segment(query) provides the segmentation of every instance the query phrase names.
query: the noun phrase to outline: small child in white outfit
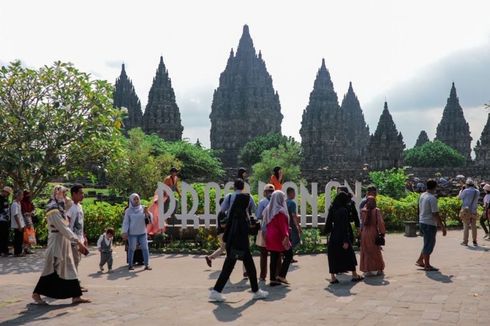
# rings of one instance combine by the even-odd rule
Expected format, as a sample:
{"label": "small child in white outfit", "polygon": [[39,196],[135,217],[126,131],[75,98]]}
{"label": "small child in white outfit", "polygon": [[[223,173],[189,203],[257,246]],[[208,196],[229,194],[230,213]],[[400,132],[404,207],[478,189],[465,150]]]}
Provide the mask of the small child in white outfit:
{"label": "small child in white outfit", "polygon": [[108,268],[108,272],[111,273],[112,271],[112,265],[113,261],[112,252],[112,242],[114,235],[114,228],[108,228],[105,233],[100,236],[97,242],[97,247],[101,255],[100,258],[99,269],[100,267],[99,273],[102,273],[104,270],[103,266],[107,263]]}

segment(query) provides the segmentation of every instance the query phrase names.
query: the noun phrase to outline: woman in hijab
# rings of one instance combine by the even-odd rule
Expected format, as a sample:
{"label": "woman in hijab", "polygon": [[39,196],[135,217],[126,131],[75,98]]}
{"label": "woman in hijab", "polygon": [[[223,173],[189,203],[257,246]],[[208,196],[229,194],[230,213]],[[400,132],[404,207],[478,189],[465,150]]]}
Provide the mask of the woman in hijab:
{"label": "woman in hijab", "polygon": [[331,275],[331,284],[339,283],[336,274],[352,271],[352,282],[360,282],[363,278],[356,273],[357,260],[352,245],[353,242],[352,231],[349,220],[349,214],[348,205],[350,201],[350,197],[345,192],[339,192],[336,196],[329,210],[325,227],[326,234],[330,233],[330,238],[328,242],[328,255],[329,271]]}
{"label": "woman in hijab", "polygon": [[384,222],[380,210],[376,206],[376,199],[372,196],[368,196],[365,207],[361,211],[362,226],[361,235],[360,270],[368,275],[372,275],[375,273],[378,275],[383,275],[383,271],[385,266],[382,255],[380,246],[376,245],[375,241],[378,234],[384,235],[386,231]]}
{"label": "woman in hijab", "polygon": [[237,193],[230,210],[229,217],[223,239],[226,244],[226,256],[222,270],[216,283],[209,295],[209,301],[216,302],[221,302],[226,299],[221,293],[233,270],[237,260],[242,260],[250,282],[253,294],[252,299],[254,300],[267,298],[268,292],[259,289],[257,279],[257,274],[253,259],[250,251],[249,236],[250,221],[247,212],[250,201],[250,195],[245,193]]}
{"label": "woman in hijab", "polygon": [[88,255],[88,250],[73,232],[69,229],[69,222],[65,214],[65,205],[67,188],[57,185],[54,188],[51,198],[46,206],[46,213],[47,225],[49,230],[48,241],[48,245],[45,254],[45,265],[41,276],[33,292],[32,297],[36,304],[47,304],[41,297],[41,295],[53,298],[60,299],[72,298],[72,303],[88,303],[90,300],[82,298],[82,292],[79,281],[73,258],[71,243],[77,242],[81,253]]}
{"label": "woman in hijab", "polygon": [[[270,266],[270,285],[273,286],[284,284],[288,285],[289,283],[286,278],[287,273],[293,256],[292,248],[289,237],[289,215],[286,203],[286,195],[281,191],[276,190],[272,195],[269,204],[264,213],[264,219],[266,227],[266,249],[271,253]],[[277,263],[281,254],[284,254],[284,259],[278,272],[277,268]]]}
{"label": "woman in hijab", "polygon": [[128,248],[129,266],[129,270],[134,270],[133,263],[134,253],[138,244],[140,245],[143,255],[145,270],[149,270],[153,269],[149,265],[149,253],[147,235],[147,224],[151,223],[151,214],[146,207],[142,206],[140,202],[140,198],[138,194],[134,193],[129,196],[129,205],[125,212],[122,229],[122,237],[129,242]]}

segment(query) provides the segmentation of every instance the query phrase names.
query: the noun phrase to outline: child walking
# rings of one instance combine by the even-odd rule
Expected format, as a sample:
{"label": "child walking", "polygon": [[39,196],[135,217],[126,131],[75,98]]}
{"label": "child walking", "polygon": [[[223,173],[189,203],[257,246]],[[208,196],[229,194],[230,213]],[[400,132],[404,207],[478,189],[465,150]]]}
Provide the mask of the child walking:
{"label": "child walking", "polygon": [[104,270],[104,266],[107,262],[108,269],[108,273],[112,273],[112,265],[113,261],[112,252],[112,242],[114,235],[114,228],[108,228],[105,233],[100,236],[97,243],[97,247],[101,255],[100,260],[99,266],[100,268],[99,273],[102,273]]}

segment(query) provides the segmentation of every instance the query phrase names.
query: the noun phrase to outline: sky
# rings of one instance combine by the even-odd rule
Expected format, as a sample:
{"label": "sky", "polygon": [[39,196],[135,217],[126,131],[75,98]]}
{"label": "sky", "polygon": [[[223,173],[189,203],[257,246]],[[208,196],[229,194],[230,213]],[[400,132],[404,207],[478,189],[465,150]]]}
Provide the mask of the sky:
{"label": "sky", "polygon": [[475,145],[488,118],[483,104],[490,102],[490,1],[421,1],[417,0],[341,1],[210,0],[148,1],[103,0],[68,1],[2,0],[0,5],[0,65],[19,59],[28,67],[40,67],[58,60],[71,62],[94,77],[115,82],[124,63],[144,108],[152,81],[161,55],[169,72],[184,126],[184,136],[194,143],[198,138],[205,146],[209,146],[210,114],[213,90],[218,87],[219,75],[224,69],[231,48],[236,49],[244,24],[248,24],[256,50],[261,50],[275,88],[279,93],[283,116],[282,133],[298,139],[302,113],[307,104],[316,74],[324,57],[340,102],[352,82],[371,132],[375,130],[385,99],[408,148],[413,146],[420,131],[424,129],[433,138],[454,80]]}

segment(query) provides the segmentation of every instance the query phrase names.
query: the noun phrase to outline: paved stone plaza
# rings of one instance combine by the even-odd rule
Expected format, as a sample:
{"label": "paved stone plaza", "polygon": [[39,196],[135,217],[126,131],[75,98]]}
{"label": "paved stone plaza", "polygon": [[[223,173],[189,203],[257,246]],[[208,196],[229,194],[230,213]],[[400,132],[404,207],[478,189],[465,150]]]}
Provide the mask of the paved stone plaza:
{"label": "paved stone plaza", "polygon": [[208,291],[218,277],[223,259],[216,260],[212,268],[208,268],[202,256],[166,255],[151,257],[152,271],[144,271],[141,267],[130,273],[124,264],[125,254],[122,247],[117,247],[115,255],[115,272],[111,274],[98,274],[98,256],[95,251],[82,261],[80,268],[81,281],[89,290],[86,296],[95,302],[91,304],[71,305],[69,300],[50,301],[50,306],[36,306],[31,304],[30,295],[39,277],[43,262],[41,253],[24,258],[0,258],[0,325],[30,324],[37,325],[121,325],[209,325],[225,323],[255,325],[442,325],[490,325],[490,242],[481,240],[478,248],[460,246],[461,231],[450,231],[445,239],[439,234],[432,264],[441,270],[427,273],[418,269],[414,264],[421,246],[422,238],[407,238],[399,234],[389,235],[384,253],[386,265],[386,276],[366,279],[364,283],[351,283],[348,275],[340,276],[341,284],[329,285],[326,255],[298,256],[299,263],[292,266],[288,278],[292,284],[289,288],[261,286],[271,293],[266,301],[251,301],[248,282],[241,277],[242,269],[239,263],[224,291],[229,303],[216,304],[207,302]]}

